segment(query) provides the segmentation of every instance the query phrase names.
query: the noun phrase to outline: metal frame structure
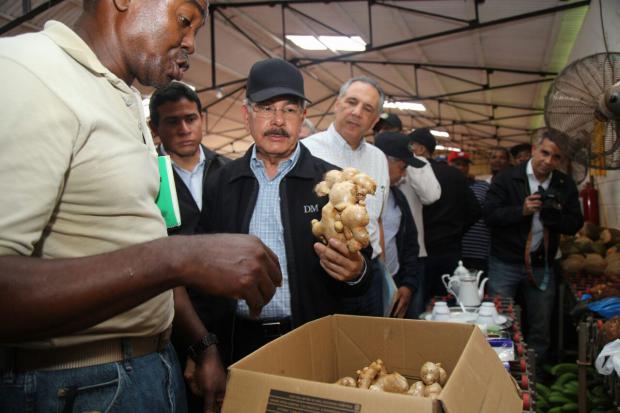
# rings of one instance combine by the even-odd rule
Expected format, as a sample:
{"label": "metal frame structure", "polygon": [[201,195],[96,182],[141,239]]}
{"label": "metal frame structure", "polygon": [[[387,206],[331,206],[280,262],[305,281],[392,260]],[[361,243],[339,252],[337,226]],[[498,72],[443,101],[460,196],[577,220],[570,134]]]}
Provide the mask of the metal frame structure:
{"label": "metal frame structure", "polygon": [[[496,127],[493,136],[486,131],[477,130],[482,135],[468,134],[472,139],[509,139],[517,135],[510,133],[499,134],[500,130],[517,131],[523,136],[532,133],[530,129],[513,127],[503,122],[512,119],[542,115],[542,108],[524,107],[472,101],[454,98],[464,95],[488,91],[551,82],[558,73],[553,72],[524,70],[516,68],[483,66],[453,65],[408,61],[371,60],[361,58],[366,54],[453,35],[565,11],[590,5],[591,0],[583,0],[483,22],[479,19],[479,4],[485,0],[473,0],[475,19],[466,19],[429,12],[399,5],[397,1],[377,0],[293,0],[289,1],[258,0],[241,2],[209,4],[211,69],[211,86],[196,89],[198,93],[232,87],[233,90],[204,105],[205,112],[225,99],[235,97],[229,108],[238,100],[247,78],[242,78],[217,84],[216,16],[239,33],[264,56],[271,57],[271,53],[226,14],[226,9],[242,9],[262,6],[279,7],[281,26],[281,38],[282,58],[287,59],[286,18],[287,11],[339,35],[344,33],[299,10],[294,6],[306,4],[365,3],[367,7],[367,35],[369,42],[365,51],[345,53],[318,59],[304,57],[288,59],[303,71],[312,66],[333,62],[349,65],[352,71],[356,69],[376,78],[403,93],[399,95],[390,95],[389,99],[424,101],[428,104],[434,102],[437,108],[435,117],[421,114],[410,115],[412,119],[419,119],[438,127],[451,127],[462,125],[475,132],[474,125]],[[443,19],[459,25],[459,27],[379,45],[374,44],[372,15],[374,7],[382,7],[422,16]],[[428,95],[421,93],[417,78],[420,71],[431,73],[436,76],[451,79],[473,87],[442,94]],[[410,91],[379,76],[377,72],[361,65],[367,66],[380,65],[404,66],[413,68],[414,80]],[[0,27],[1,35],[64,1],[62,0],[49,0],[34,9],[30,7],[30,0],[22,0],[23,15]],[[442,105],[481,116],[472,120],[448,119],[440,115]],[[332,93],[315,101],[310,108],[333,99],[327,111],[311,116],[320,120],[329,114],[338,91],[321,82]],[[493,80],[495,73],[509,73],[532,77],[532,79],[508,83],[496,84]],[[523,109],[523,114],[508,116],[494,116],[497,108]],[[483,72],[487,80],[483,83],[466,78],[467,73]],[[472,105],[491,108],[491,115],[465,107]],[[209,124],[207,132],[215,127],[223,115]],[[447,71],[464,73],[460,76]]]}
{"label": "metal frame structure", "polygon": [[[405,7],[379,0],[315,0],[275,1],[268,0],[232,3],[214,3],[209,6],[211,21],[211,86],[197,90],[201,92],[216,90],[234,84],[245,82],[246,77],[235,81],[218,84],[216,76],[215,23],[215,15],[219,15],[261,51],[266,57],[272,57],[269,53],[227,17],[223,10],[264,6],[280,6],[281,22],[282,58],[286,59],[286,9],[339,35],[346,35],[338,30],[293,7],[295,4],[366,2],[368,9],[368,34],[369,42],[365,51],[346,53],[319,59],[301,57],[288,60],[301,69],[329,62],[339,62],[350,65],[402,91],[404,95],[388,97],[398,100],[436,101],[439,108],[443,104],[454,106],[458,104],[490,106],[494,112],[497,107],[506,107],[527,110],[525,114],[500,117],[478,113],[484,118],[467,121],[442,118],[438,109],[439,116],[412,115],[413,118],[425,119],[434,122],[434,126],[441,127],[460,125],[480,125],[495,126],[495,134],[490,136],[477,136],[469,134],[473,138],[501,140],[517,136],[531,135],[532,129],[514,128],[499,121],[523,117],[542,116],[542,108],[519,107],[489,103],[451,100],[456,96],[499,89],[516,87],[554,81],[557,72],[531,71],[513,68],[458,65],[445,65],[419,62],[397,61],[379,61],[356,58],[365,54],[456,34],[481,29],[568,10],[589,5],[592,0],[585,0],[485,22],[480,22],[478,9],[480,0],[474,0],[475,17],[472,21]],[[372,25],[372,7],[378,6],[396,9],[400,11],[449,20],[461,24],[459,28],[428,34],[381,45],[374,45]],[[472,89],[436,95],[420,95],[417,79],[419,69],[441,76],[476,86]],[[391,83],[374,72],[360,66],[361,64],[370,65],[396,65],[413,67],[415,80],[413,87],[415,93],[411,93],[406,90]],[[492,85],[492,74],[501,72],[535,76],[533,80]],[[466,78],[442,72],[437,69],[447,69],[461,71],[485,71],[487,81],[482,84]],[[520,134],[499,135],[499,128],[520,131]],[[337,90],[334,93],[314,102],[311,107],[337,96]],[[319,118],[319,122],[331,112],[327,111],[313,116]],[[209,102],[209,106],[217,103],[228,96]]]}

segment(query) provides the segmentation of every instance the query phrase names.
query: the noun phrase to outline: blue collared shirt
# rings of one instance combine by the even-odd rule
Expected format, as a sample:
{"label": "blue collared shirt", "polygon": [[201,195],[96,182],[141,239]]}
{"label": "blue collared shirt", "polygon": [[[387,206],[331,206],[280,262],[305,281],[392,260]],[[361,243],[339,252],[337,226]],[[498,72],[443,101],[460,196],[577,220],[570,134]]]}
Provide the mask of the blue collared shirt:
{"label": "blue collared shirt", "polygon": [[[192,171],[186,170],[179,166],[171,159],[173,167],[183,182],[190,192],[199,210],[202,210],[203,175],[206,161],[204,153],[201,147],[199,147],[199,161]],[[168,155],[163,145],[161,145],[161,150],[164,155]]]}
{"label": "blue collared shirt", "polygon": [[[250,221],[249,234],[255,235],[277,255],[282,273],[282,285],[276,291],[271,301],[263,308],[259,318],[263,319],[274,318],[280,318],[291,316],[290,292],[288,280],[289,278],[283,227],[281,218],[280,187],[281,181],[294,166],[298,160],[300,155],[299,143],[291,157],[279,163],[276,175],[270,179],[267,175],[263,161],[256,157],[256,146],[253,147],[250,163],[250,167],[259,183],[259,191],[255,207]],[[238,315],[249,316],[249,309],[245,301],[239,299],[237,309]]]}

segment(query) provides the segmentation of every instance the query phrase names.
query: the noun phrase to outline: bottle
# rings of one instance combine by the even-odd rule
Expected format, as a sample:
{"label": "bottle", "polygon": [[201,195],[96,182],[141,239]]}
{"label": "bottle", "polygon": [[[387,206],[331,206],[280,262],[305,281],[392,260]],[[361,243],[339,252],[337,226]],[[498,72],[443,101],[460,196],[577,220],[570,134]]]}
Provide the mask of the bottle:
{"label": "bottle", "polygon": [[580,197],[582,202],[584,221],[587,221],[597,225],[599,224],[598,192],[593,183],[593,178],[594,177],[590,176],[590,181],[586,183],[580,192]]}

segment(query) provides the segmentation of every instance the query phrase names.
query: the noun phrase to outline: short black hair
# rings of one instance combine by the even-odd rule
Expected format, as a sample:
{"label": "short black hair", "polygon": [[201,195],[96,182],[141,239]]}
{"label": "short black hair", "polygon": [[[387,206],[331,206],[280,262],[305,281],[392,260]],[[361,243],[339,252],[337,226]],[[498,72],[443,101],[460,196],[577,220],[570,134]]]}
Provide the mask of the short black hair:
{"label": "short black hair", "polygon": [[173,82],[168,85],[158,89],[154,92],[150,99],[149,108],[151,122],[157,127],[159,123],[159,115],[157,111],[158,107],[168,102],[177,102],[184,98],[195,103],[196,103],[199,114],[202,110],[201,102],[196,92],[186,85],[180,82]]}
{"label": "short black hair", "polygon": [[506,156],[507,160],[510,161],[511,157],[510,151],[508,148],[500,146],[499,146],[492,148],[492,153],[495,152],[503,152]]}

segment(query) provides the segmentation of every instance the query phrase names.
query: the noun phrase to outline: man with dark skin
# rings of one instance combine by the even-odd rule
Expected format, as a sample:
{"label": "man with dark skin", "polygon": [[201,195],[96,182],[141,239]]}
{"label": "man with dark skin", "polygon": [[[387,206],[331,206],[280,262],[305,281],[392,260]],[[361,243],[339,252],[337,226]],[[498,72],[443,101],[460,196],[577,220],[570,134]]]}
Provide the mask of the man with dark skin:
{"label": "man with dark skin", "polygon": [[[258,315],[282,280],[276,256],[257,238],[245,235],[180,236],[165,238],[166,229],[155,203],[158,187],[157,164],[152,140],[142,115],[136,90],[128,87],[136,80],[145,85],[159,87],[183,76],[195,47],[196,32],[203,24],[207,5],[205,0],[85,0],[83,12],[72,30],[58,22],[47,22],[43,33],[0,39],[0,69],[11,81],[0,86],[0,92],[8,101],[0,117],[6,127],[1,133],[0,191],[13,194],[3,205],[0,232],[0,372],[9,374],[0,386],[0,411],[27,411],[35,404],[41,409],[107,410],[110,400],[93,400],[93,395],[83,390],[97,375],[95,386],[113,384],[114,406],[121,411],[186,411],[178,364],[166,336],[172,320],[183,331],[196,356],[197,369],[189,374],[193,388],[205,394],[205,411],[211,411],[222,394],[226,379],[215,347],[203,339],[208,335],[186,296],[185,285],[203,292],[247,301],[251,315]],[[37,376],[36,390],[24,385]],[[34,115],[24,118],[22,108],[27,106]],[[120,372],[128,377],[120,390]],[[102,372],[113,372],[113,377],[101,377]]]}
{"label": "man with dark skin", "polygon": [[510,153],[508,149],[502,147],[498,147],[493,150],[489,161],[492,177],[493,177],[500,171],[511,166],[510,161]]}

